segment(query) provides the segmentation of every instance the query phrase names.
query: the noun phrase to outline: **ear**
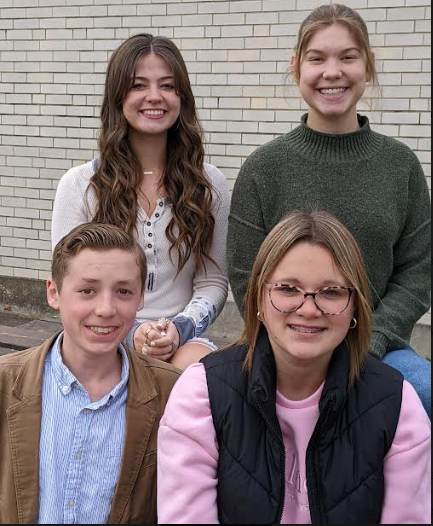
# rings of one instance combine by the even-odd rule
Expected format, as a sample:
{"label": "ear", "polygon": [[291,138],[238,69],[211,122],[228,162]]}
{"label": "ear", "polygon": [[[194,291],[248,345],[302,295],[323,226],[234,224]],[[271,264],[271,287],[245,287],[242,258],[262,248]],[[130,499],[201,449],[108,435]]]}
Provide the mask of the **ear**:
{"label": "ear", "polygon": [[295,80],[297,84],[299,83],[298,81],[299,75],[297,69],[296,63],[297,57],[296,55],[292,55],[290,59],[290,71],[292,76]]}
{"label": "ear", "polygon": [[59,293],[57,287],[55,283],[52,279],[48,279],[46,284],[47,296],[47,301],[50,307],[56,310],[59,310]]}
{"label": "ear", "polygon": [[[367,75],[366,79],[368,83],[369,82],[372,80],[373,76],[372,72],[369,67],[367,71]],[[371,56],[371,59],[373,64],[374,64],[376,60],[376,56],[374,52],[372,51],[370,52]]]}
{"label": "ear", "polygon": [[144,307],[144,290],[142,293],[140,302],[137,310],[142,310]]}

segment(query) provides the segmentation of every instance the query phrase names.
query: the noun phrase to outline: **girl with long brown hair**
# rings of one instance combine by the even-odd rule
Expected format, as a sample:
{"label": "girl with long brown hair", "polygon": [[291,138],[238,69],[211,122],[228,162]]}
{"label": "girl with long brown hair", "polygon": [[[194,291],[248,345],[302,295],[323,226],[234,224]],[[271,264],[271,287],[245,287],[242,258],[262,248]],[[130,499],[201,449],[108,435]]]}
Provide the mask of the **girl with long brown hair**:
{"label": "girl with long brown hair", "polygon": [[197,115],[195,102],[185,63],[179,50],[170,39],[140,33],[128,39],[112,54],[107,70],[98,144],[100,155],[98,159],[70,170],[61,179],[55,198],[52,228],[53,246],[74,227],[90,220],[116,225],[137,236],[146,254],[149,270],[145,296],[145,306],[137,315],[137,322],[127,342],[139,351],[183,368],[216,348],[210,341],[199,338],[220,313],[226,301],[228,286],[225,251],[229,197],[225,176],[212,165],[205,164],[202,131]]}
{"label": "girl with long brown hair", "polygon": [[376,524],[424,524],[431,517],[430,422],[414,389],[397,371],[367,354],[372,332],[372,315],[368,279],[360,250],[353,236],[335,217],[325,212],[293,212],[273,229],[262,244],[252,269],[245,304],[246,319],[244,335],[230,348],[207,356],[184,372],[174,387],[159,428],[158,445],[158,519],[161,524]]}

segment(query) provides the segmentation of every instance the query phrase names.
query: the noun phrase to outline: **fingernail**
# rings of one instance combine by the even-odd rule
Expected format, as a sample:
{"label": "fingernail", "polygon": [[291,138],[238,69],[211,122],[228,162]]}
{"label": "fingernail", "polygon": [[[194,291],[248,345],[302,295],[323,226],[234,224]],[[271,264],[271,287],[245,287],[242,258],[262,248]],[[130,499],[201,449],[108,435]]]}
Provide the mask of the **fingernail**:
{"label": "fingernail", "polygon": [[156,345],[156,344],[153,340],[150,344],[151,347],[155,347]]}
{"label": "fingernail", "polygon": [[148,352],[148,350],[147,346],[143,346],[142,350],[142,354],[147,356]]}
{"label": "fingernail", "polygon": [[165,337],[166,336],[166,332],[162,331],[164,332],[161,332],[161,336]]}

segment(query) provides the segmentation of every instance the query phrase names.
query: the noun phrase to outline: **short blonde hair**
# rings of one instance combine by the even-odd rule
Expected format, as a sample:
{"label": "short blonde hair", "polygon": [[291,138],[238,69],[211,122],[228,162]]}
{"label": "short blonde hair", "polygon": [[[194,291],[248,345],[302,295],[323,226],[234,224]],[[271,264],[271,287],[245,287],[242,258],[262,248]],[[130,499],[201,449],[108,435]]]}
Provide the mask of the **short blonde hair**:
{"label": "short blonde hair", "polygon": [[330,213],[315,211],[310,213],[297,211],[289,214],[271,231],[261,246],[251,273],[245,304],[245,331],[236,344],[249,346],[245,364],[246,370],[251,370],[255,349],[262,324],[257,315],[263,304],[266,283],[273,272],[289,250],[297,243],[306,242],[326,248],[332,256],[335,263],[347,281],[355,290],[355,313],[358,323],[356,327],[348,332],[346,339],[351,355],[350,384],[359,376],[363,360],[368,351],[372,333],[372,308],[368,278],[360,250],[352,234]]}
{"label": "short blonde hair", "polygon": [[59,241],[54,250],[52,261],[52,278],[56,285],[59,292],[61,292],[63,281],[67,274],[69,261],[75,257],[84,249],[103,250],[118,249],[127,251],[135,254],[137,264],[140,270],[140,275],[142,283],[142,290],[144,290],[147,277],[147,262],[145,254],[143,250],[133,236],[127,233],[117,226],[100,223],[92,222],[80,225],[72,230],[72,231]]}
{"label": "short blonde hair", "polygon": [[368,29],[366,24],[362,17],[356,11],[345,5],[339,4],[332,4],[330,5],[324,5],[315,9],[302,23],[298,35],[298,41],[295,50],[295,58],[292,69],[292,73],[295,80],[299,85],[300,79],[300,73],[301,65],[306,48],[314,35],[319,30],[336,24],[340,24],[348,29],[351,35],[364,53],[367,64],[367,77],[372,81],[374,85],[378,85],[378,77],[374,54],[371,47]]}

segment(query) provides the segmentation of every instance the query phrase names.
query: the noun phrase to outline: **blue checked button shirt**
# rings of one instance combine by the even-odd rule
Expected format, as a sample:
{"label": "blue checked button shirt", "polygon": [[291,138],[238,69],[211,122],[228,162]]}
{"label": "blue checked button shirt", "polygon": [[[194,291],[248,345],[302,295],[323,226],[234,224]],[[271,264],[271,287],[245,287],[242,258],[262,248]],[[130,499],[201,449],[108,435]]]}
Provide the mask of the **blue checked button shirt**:
{"label": "blue checked button shirt", "polygon": [[123,362],[121,382],[106,396],[98,402],[91,403],[89,395],[63,363],[60,350],[63,335],[60,335],[46,358],[42,394],[42,409],[39,468],[39,524],[102,524],[107,523],[114,494],[119,475],[126,428],[126,404],[128,393],[129,363],[127,355],[123,347],[119,347]]}

